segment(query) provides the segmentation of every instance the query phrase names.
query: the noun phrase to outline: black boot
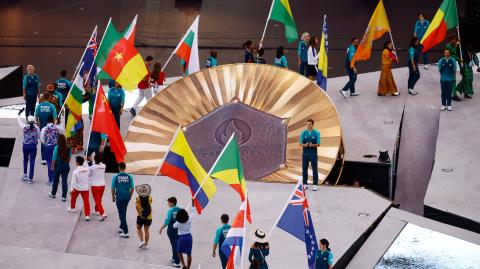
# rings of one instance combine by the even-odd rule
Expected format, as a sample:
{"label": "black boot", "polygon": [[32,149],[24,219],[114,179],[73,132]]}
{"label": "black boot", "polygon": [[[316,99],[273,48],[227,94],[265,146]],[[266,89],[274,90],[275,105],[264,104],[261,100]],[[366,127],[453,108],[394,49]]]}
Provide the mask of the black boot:
{"label": "black boot", "polygon": [[452,100],[455,101],[460,102],[458,101],[463,101],[456,95],[454,96],[453,96]]}

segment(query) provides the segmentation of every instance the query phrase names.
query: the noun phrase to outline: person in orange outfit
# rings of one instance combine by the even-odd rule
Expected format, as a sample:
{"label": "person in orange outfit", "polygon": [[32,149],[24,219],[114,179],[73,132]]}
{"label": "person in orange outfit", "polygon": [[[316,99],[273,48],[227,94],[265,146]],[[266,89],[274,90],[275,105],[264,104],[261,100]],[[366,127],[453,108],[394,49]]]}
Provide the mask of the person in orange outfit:
{"label": "person in orange outfit", "polygon": [[397,88],[392,72],[392,66],[394,62],[398,64],[398,59],[393,49],[393,45],[392,41],[386,41],[383,46],[382,59],[381,71],[378,89],[378,95],[381,96],[390,95],[397,96],[400,94],[397,89]]}

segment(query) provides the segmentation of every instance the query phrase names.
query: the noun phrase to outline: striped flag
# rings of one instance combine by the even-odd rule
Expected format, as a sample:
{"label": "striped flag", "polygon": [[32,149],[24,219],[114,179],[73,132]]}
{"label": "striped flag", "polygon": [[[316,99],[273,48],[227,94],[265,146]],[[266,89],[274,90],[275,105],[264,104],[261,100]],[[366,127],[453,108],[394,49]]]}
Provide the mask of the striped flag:
{"label": "striped flag", "polygon": [[298,39],[298,34],[296,26],[291,10],[290,5],[288,0],[273,0],[269,16],[269,20],[273,20],[284,24],[285,28],[285,36],[289,44]]}
{"label": "striped flag", "polygon": [[420,42],[423,46],[422,52],[425,52],[440,43],[444,40],[446,36],[447,30],[457,27],[459,23],[456,4],[456,0],[444,0],[434,17],[425,34]]}
{"label": "striped flag", "polygon": [[327,89],[328,66],[328,56],[327,58],[328,50],[328,37],[327,28],[326,15],[324,15],[324,19],[323,26],[322,35],[319,54],[318,68],[317,79],[317,85],[319,85],[322,89],[326,91]]}
{"label": "striped flag", "polygon": [[88,42],[81,60],[80,61],[79,69],[74,78],[74,81],[70,90],[66,98],[65,103],[69,110],[69,113],[67,118],[66,133],[67,138],[71,137],[75,135],[77,130],[81,129],[81,124],[80,120],[82,116],[82,110],[83,96],[85,93],[84,85],[85,85],[84,77],[86,78],[85,74],[91,74],[96,72],[91,72],[94,65],[94,59],[96,55],[97,47],[97,28],[96,26]]}
{"label": "striped flag", "polygon": [[241,268],[243,247],[246,229],[245,224],[246,216],[246,200],[241,205],[240,209],[232,223],[231,227],[221,247],[221,251],[228,257],[227,269]]}
{"label": "striped flag", "polygon": [[175,49],[173,53],[183,60],[187,65],[187,74],[191,74],[200,70],[199,58],[198,45],[198,33],[199,15],[198,15],[179,43]]}

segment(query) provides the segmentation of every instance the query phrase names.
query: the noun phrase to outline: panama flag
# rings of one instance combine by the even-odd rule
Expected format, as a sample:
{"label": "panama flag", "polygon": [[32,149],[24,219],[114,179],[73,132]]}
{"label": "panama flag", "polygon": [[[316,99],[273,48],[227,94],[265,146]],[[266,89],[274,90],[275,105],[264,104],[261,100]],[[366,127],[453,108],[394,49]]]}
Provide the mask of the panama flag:
{"label": "panama flag", "polygon": [[326,91],[327,87],[328,67],[328,59],[327,55],[328,51],[328,37],[327,28],[326,15],[324,15],[324,19],[323,26],[322,35],[319,54],[318,68],[317,79],[317,85],[319,85],[322,89]]}
{"label": "panama flag", "polygon": [[318,250],[318,244],[316,238],[313,221],[311,216],[307,198],[306,199],[304,188],[302,183],[300,180],[287,202],[284,209],[279,218],[276,225],[272,229],[272,230],[277,227],[289,233],[298,239],[304,242],[306,246],[308,265],[309,269],[313,269],[315,266],[315,257]]}
{"label": "panama flag", "polygon": [[232,223],[231,227],[221,247],[221,251],[228,257],[228,261],[226,269],[234,269],[242,267],[242,255],[244,243],[245,234],[246,230],[245,228],[246,214],[246,205],[248,198],[242,202],[240,209]]}
{"label": "panama flag", "polygon": [[174,55],[175,54],[184,61],[187,65],[188,74],[191,74],[200,70],[199,58],[198,47],[198,33],[199,15],[198,15],[177,46],[174,51]]}

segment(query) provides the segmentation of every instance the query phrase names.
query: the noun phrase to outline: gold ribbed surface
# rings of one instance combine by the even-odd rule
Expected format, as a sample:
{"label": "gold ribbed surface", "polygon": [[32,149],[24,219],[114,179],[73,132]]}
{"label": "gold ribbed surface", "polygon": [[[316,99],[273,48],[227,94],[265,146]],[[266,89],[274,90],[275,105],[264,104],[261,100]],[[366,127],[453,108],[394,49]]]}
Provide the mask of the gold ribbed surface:
{"label": "gold ribbed surface", "polygon": [[125,142],[127,150],[126,160],[128,172],[140,174],[154,174],[167,150],[170,142],[178,125],[185,126],[199,119],[216,108],[229,102],[235,98],[247,105],[281,118],[289,118],[288,125],[286,156],[286,167],[264,178],[265,181],[282,182],[296,182],[301,175],[301,162],[302,150],[299,144],[299,135],[306,125],[306,120],[310,118],[315,121],[315,128],[321,132],[321,144],[318,150],[318,163],[319,181],[323,182],[331,170],[337,157],[341,143],[341,131],[339,118],[336,109],[327,95],[313,82],[295,72],[269,65],[249,64],[232,64],[202,70],[179,80],[166,88],[153,97],[138,114],[132,122],[125,137]]}

